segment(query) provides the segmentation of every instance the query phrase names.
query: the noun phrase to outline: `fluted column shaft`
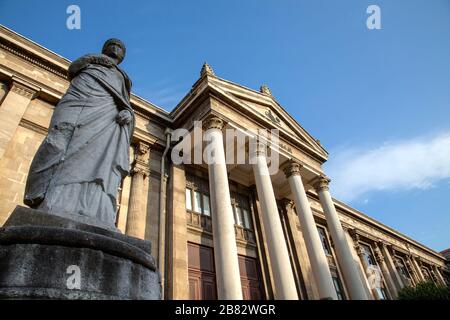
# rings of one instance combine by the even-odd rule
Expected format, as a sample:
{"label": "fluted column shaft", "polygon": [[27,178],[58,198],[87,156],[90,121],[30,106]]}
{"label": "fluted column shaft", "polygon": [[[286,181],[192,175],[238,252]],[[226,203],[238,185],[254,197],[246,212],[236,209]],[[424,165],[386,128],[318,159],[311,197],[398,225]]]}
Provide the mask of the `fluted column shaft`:
{"label": "fluted column shaft", "polygon": [[378,291],[374,288],[370,282],[370,277],[372,276],[370,273],[370,269],[368,264],[364,257],[364,253],[362,248],[359,242],[360,240],[359,235],[358,235],[355,230],[352,235],[354,242],[354,246],[358,256],[360,260],[364,270],[364,274],[368,282],[369,287],[374,299],[378,300],[383,299],[383,298]]}
{"label": "fluted column shaft", "polygon": [[210,195],[212,210],[212,222],[216,276],[217,290],[219,299],[232,300],[239,300],[243,297],[242,292],[235,234],[233,213],[231,203],[223,142],[223,136],[222,132],[223,122],[217,118],[208,119],[204,128],[206,130],[205,137],[209,143],[208,148],[210,148],[212,156],[208,159],[209,179]]}
{"label": "fluted column shaft", "polygon": [[421,280],[418,275],[415,269],[415,268],[412,263],[411,258],[410,256],[407,256],[406,261],[405,261],[407,269],[410,274],[415,285],[420,282],[421,282]]}
{"label": "fluted column shaft", "polygon": [[261,211],[263,223],[267,238],[267,242],[271,267],[274,278],[275,288],[275,295],[276,299],[291,300],[298,300],[298,295],[285,238],[284,239],[283,231],[271,180],[263,147],[259,145],[259,148],[253,156],[253,170],[255,178],[257,191],[261,207]]}
{"label": "fluted column shaft", "polygon": [[435,266],[433,268],[436,275],[440,283],[440,284],[445,285],[446,285],[446,283],[439,269]]}
{"label": "fluted column shaft", "polygon": [[358,300],[367,300],[367,297],[364,285],[359,274],[359,265],[353,258],[349,244],[347,240],[338,215],[331,197],[328,186],[329,180],[321,177],[316,185],[316,189],[325,215],[329,231],[334,244],[338,261],[351,299]]}
{"label": "fluted column shaft", "polygon": [[421,267],[420,269],[419,263],[418,263],[416,258],[414,257],[412,257],[411,260],[413,265],[417,271],[418,277],[419,277],[419,281],[422,282],[426,281],[423,273]]}
{"label": "fluted column shaft", "polygon": [[380,245],[380,249],[384,256],[389,269],[391,272],[392,277],[397,290],[397,295],[399,290],[400,290],[405,286],[402,278],[397,269],[396,263],[394,262],[390,252],[387,245],[383,243],[383,244]]}
{"label": "fluted column shaft", "polygon": [[319,236],[317,228],[309,203],[300,174],[300,165],[296,163],[288,163],[283,169],[287,177],[292,192],[303,235],[314,277],[316,281],[319,293],[320,299],[332,299],[337,300],[337,296],[326,256]]}
{"label": "fluted column shaft", "polygon": [[392,278],[384,257],[378,245],[376,245],[375,250],[375,255],[376,259],[379,264],[380,265],[383,276],[386,281],[387,286],[392,297],[390,298],[394,298],[397,297],[398,293],[397,289],[394,282]]}

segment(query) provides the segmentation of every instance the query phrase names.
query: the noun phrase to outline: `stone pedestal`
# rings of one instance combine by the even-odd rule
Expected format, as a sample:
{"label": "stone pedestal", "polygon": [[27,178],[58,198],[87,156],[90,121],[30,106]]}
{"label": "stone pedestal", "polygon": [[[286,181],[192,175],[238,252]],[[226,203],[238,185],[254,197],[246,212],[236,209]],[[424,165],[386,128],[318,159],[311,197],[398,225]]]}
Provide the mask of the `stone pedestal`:
{"label": "stone pedestal", "polygon": [[86,224],[70,219],[45,213],[41,211],[18,206],[0,230],[0,298],[7,299],[161,299],[161,290],[160,275],[156,268],[155,260],[151,255],[151,247],[150,242],[127,236],[120,233]]}

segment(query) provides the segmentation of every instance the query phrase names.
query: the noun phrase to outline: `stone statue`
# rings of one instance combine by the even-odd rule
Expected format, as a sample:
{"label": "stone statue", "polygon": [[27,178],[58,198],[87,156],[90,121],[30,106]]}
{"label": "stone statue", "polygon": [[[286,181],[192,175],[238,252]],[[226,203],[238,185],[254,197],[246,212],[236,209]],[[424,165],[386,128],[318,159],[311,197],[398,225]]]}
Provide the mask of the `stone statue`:
{"label": "stone statue", "polygon": [[117,66],[124,60],[126,48],[119,39],[111,39],[105,42],[101,54],[90,54],[83,56],[72,63],[69,68],[70,87],[55,108],[47,136],[39,148],[31,164],[25,190],[24,203],[29,206],[52,214],[67,217],[98,226],[114,229],[116,214],[116,199],[119,185],[129,171],[129,147],[134,127],[134,113],[130,103],[131,81],[125,72]]}

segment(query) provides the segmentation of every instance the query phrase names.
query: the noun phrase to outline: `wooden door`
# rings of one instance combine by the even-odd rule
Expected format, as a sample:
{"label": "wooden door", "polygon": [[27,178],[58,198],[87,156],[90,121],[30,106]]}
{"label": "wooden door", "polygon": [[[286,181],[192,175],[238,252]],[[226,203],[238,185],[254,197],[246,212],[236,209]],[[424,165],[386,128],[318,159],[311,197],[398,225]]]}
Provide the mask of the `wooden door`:
{"label": "wooden door", "polygon": [[195,300],[217,300],[217,295],[214,262],[213,248],[191,243],[188,243],[188,271],[189,281],[190,299]]}
{"label": "wooden door", "polygon": [[243,256],[239,256],[239,266],[241,278],[241,282],[243,295],[244,300],[261,300],[265,299],[264,294],[262,288],[262,282],[258,263],[257,259],[249,257]]}

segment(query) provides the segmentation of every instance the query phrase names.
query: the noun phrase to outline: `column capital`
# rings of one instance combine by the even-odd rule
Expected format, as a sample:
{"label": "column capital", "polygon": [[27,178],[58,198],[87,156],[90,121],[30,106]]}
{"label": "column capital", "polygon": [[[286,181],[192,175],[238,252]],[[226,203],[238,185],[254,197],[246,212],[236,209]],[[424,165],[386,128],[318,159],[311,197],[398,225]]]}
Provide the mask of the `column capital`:
{"label": "column capital", "polygon": [[225,125],[225,122],[221,119],[219,117],[213,116],[208,116],[203,122],[203,130],[216,129],[222,130]]}
{"label": "column capital", "polygon": [[266,152],[267,147],[267,144],[262,143],[262,142],[255,139],[250,139],[247,150],[249,155],[249,159],[253,159],[259,156],[264,156],[265,158],[267,151]]}
{"label": "column capital", "polygon": [[138,141],[135,146],[135,151],[137,154],[142,156],[143,155],[147,154],[150,149],[150,145],[142,141]]}
{"label": "column capital", "polygon": [[144,177],[148,176],[150,172],[149,165],[149,157],[150,145],[144,142],[140,141],[138,141],[134,146],[134,160],[131,172],[132,175],[136,174],[140,174],[144,176]]}
{"label": "column capital", "polygon": [[293,210],[293,209],[295,205],[294,201],[286,198],[283,198],[280,202],[281,204],[288,213]]}
{"label": "column capital", "polygon": [[40,88],[29,83],[28,82],[17,77],[12,77],[12,79],[10,87],[11,92],[13,92],[25,97],[31,100],[35,98],[39,92]]}
{"label": "column capital", "polygon": [[300,171],[303,166],[303,165],[297,162],[291,160],[286,162],[281,166],[281,167],[284,172],[286,176],[286,178],[289,178],[290,176],[301,175],[301,171]]}
{"label": "column capital", "polygon": [[132,168],[131,171],[131,175],[142,175],[143,177],[147,177],[149,175],[149,171],[148,169],[141,166],[136,163],[135,163]]}
{"label": "column capital", "polygon": [[384,262],[384,257],[381,252],[380,248],[377,245],[374,249],[375,256],[376,260],[380,263]]}
{"label": "column capital", "polygon": [[315,187],[316,192],[323,191],[328,191],[329,189],[329,184],[331,180],[327,177],[323,176],[319,176],[321,177],[318,177],[314,184],[314,189]]}
{"label": "column capital", "polygon": [[359,235],[356,229],[351,227],[350,228],[349,226],[348,231],[350,235],[354,241],[359,241]]}
{"label": "column capital", "polygon": [[378,240],[377,240],[375,244],[376,244],[377,247],[382,248],[386,247],[389,245],[386,242],[380,239]]}

